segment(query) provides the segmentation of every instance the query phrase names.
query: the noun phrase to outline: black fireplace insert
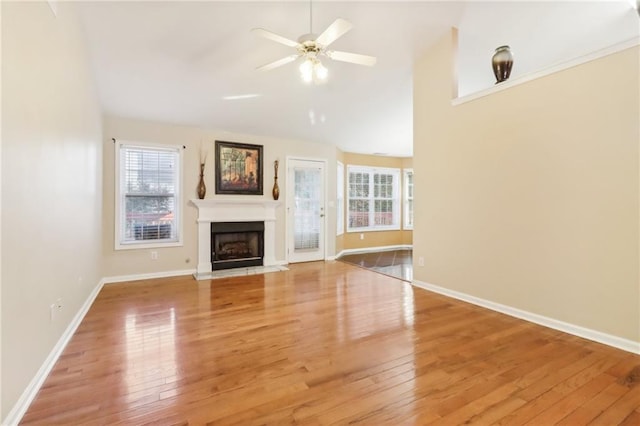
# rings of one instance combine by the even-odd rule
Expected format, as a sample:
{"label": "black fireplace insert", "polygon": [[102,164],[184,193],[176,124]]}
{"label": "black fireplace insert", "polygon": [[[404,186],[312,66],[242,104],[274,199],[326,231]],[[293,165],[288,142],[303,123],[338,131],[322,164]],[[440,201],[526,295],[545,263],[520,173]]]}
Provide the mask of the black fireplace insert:
{"label": "black fireplace insert", "polygon": [[255,266],[262,266],[264,254],[264,222],[211,222],[211,253],[212,269],[216,270]]}

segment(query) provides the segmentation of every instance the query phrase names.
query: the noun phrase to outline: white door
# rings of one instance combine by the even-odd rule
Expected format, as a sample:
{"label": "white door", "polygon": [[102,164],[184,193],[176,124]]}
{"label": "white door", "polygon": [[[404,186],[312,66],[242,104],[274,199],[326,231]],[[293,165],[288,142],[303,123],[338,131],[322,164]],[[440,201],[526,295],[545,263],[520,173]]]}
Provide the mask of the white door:
{"label": "white door", "polygon": [[288,259],[290,263],[320,260],[324,260],[325,256],[324,246],[326,217],[325,212],[325,165],[324,161],[289,159],[288,164],[287,218],[288,228]]}

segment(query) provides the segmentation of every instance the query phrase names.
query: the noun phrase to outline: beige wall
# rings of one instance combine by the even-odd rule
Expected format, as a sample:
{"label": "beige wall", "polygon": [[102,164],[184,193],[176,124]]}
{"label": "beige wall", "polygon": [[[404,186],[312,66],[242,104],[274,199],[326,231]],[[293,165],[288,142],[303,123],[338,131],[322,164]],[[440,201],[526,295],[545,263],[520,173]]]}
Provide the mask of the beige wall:
{"label": "beige wall", "polygon": [[[335,250],[336,254],[340,253],[344,248],[344,239],[345,233],[342,234],[337,236],[336,235]],[[336,149],[336,160],[339,161],[344,165],[344,152],[337,148]],[[345,198],[344,202],[346,206],[346,187],[344,194]],[[342,214],[344,221],[344,210]],[[340,215],[340,212],[337,212],[336,215]],[[345,226],[346,229],[346,223]],[[346,170],[346,165],[345,168]]]}
{"label": "beige wall", "polygon": [[437,43],[414,67],[414,157],[416,184],[416,224],[414,234],[414,258],[424,257],[425,267],[415,267],[415,279],[634,341],[640,341],[639,236],[639,47],[632,48],[456,106],[451,105],[454,36],[447,36]]}
{"label": "beige wall", "polygon": [[[2,418],[6,417],[92,291],[98,285],[102,275],[100,254],[102,210],[101,187],[101,118],[81,31],[73,3],[58,2],[58,17],[54,17],[47,3],[2,3],[2,172],[2,330]],[[54,320],[50,320],[49,305],[62,298],[63,307]]]}
{"label": "beige wall", "polygon": [[[400,244],[407,245],[413,245],[413,230],[402,230],[402,243]],[[413,169],[413,160],[412,156],[407,158],[402,158],[402,169]],[[403,221],[404,219],[404,211],[403,213]],[[403,206],[404,208],[404,203]]]}
{"label": "beige wall", "polygon": [[[285,247],[285,204],[287,197],[287,184],[286,161],[288,157],[327,160],[327,201],[326,246],[327,256],[333,256],[335,252],[336,148],[331,145],[258,136],[234,134],[227,132],[113,117],[104,117],[104,218],[102,250],[106,277],[114,277],[195,269],[197,261],[197,210],[188,200],[196,198],[196,188],[199,176],[199,157],[201,140],[208,153],[205,170],[206,198],[224,197],[238,199],[243,197],[253,199],[259,196],[242,196],[236,195],[216,196],[214,182],[214,140],[220,140],[264,145],[264,200],[272,200],[271,192],[274,180],[274,161],[279,158],[280,164],[278,178],[281,206],[277,208],[276,236],[276,260],[282,261],[286,260]],[[183,183],[184,199],[184,246],[155,249],[158,253],[158,260],[151,260],[150,249],[114,250],[114,183],[114,145],[111,139],[134,141],[185,146]]]}
{"label": "beige wall", "polygon": [[[345,234],[341,237],[342,250],[355,249],[362,249],[372,247],[377,247],[408,244],[412,244],[412,237],[413,231],[409,230],[356,232],[346,232],[347,221],[347,214],[345,208]],[[348,179],[347,178],[347,165],[353,165],[401,169],[406,168],[411,168],[413,163],[411,158],[406,158],[370,155],[350,153],[345,153],[342,153],[342,161],[345,166],[345,206],[346,204]],[[403,205],[401,205],[401,217],[404,218],[403,213]],[[363,239],[359,238],[362,234]],[[403,182],[400,183],[402,188]]]}

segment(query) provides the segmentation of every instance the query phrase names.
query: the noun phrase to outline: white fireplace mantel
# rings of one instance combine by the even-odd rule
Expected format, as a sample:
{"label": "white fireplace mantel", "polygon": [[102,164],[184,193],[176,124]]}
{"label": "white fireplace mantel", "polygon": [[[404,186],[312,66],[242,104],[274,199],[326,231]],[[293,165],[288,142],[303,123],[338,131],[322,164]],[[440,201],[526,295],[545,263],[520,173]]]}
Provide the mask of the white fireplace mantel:
{"label": "white fireplace mantel", "polygon": [[196,278],[201,279],[210,277],[212,273],[211,252],[211,222],[230,222],[263,221],[265,226],[264,235],[264,266],[274,266],[279,265],[275,258],[275,232],[276,208],[281,204],[279,201],[238,199],[210,199],[193,199],[189,201],[198,208],[198,261]]}

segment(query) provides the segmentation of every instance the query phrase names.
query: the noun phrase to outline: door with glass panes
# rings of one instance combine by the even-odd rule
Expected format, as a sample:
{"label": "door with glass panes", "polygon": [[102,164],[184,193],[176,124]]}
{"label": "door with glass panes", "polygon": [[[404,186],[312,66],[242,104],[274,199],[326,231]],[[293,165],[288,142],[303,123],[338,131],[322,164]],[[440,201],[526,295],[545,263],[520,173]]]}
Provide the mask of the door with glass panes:
{"label": "door with glass panes", "polygon": [[326,222],[325,205],[325,162],[316,160],[288,159],[287,194],[288,238],[287,246],[288,258],[290,263],[320,260],[325,260],[325,226]]}

